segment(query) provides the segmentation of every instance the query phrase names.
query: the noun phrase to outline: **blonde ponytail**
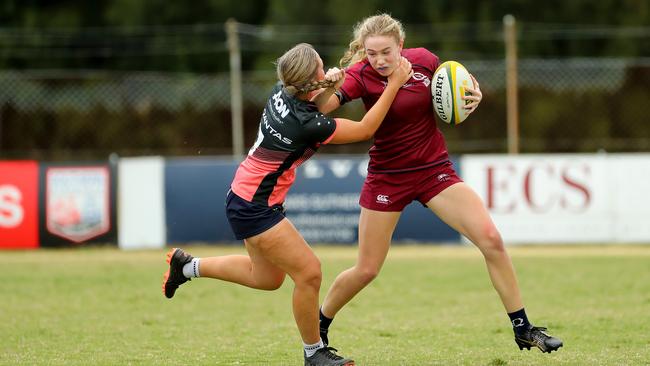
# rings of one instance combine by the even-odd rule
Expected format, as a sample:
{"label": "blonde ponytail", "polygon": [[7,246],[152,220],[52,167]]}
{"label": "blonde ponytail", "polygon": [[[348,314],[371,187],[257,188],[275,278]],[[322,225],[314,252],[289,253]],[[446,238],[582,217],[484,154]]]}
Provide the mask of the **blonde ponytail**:
{"label": "blonde ponytail", "polygon": [[316,90],[323,88],[327,88],[333,86],[336,82],[324,79],[323,80],[311,82],[301,86],[297,86],[291,85],[285,86],[285,89],[289,94],[294,95],[298,93],[307,93],[311,91]]}

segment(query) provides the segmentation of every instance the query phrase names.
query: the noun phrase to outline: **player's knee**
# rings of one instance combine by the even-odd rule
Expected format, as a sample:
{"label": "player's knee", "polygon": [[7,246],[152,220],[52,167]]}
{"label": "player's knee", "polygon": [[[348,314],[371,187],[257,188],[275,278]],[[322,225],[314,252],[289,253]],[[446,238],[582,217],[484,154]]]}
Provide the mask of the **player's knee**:
{"label": "player's knee", "polygon": [[318,289],[320,289],[321,284],[322,280],[322,273],[319,271],[310,271],[303,279],[304,283],[310,287]]}
{"label": "player's knee", "polygon": [[359,278],[364,285],[367,285],[377,277],[379,273],[379,269],[375,267],[358,267],[357,271]]}
{"label": "player's knee", "polygon": [[499,232],[496,227],[492,226],[484,230],[482,234],[479,246],[484,253],[489,254],[495,254],[505,252],[504,244],[501,236]]}
{"label": "player's knee", "polygon": [[320,261],[316,259],[311,263],[305,267],[295,279],[296,282],[299,282],[310,287],[318,288],[319,290],[322,280],[322,276],[321,265]]}

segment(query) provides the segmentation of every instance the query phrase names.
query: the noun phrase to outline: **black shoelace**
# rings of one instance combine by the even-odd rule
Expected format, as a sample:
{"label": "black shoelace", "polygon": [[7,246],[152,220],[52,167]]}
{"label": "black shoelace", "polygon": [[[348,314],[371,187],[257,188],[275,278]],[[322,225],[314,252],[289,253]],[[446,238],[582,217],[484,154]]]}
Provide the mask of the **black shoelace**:
{"label": "black shoelace", "polygon": [[532,327],[530,331],[531,331],[531,336],[532,338],[541,342],[544,342],[545,339],[550,338],[550,337],[543,332],[547,330],[547,328],[545,327]]}
{"label": "black shoelace", "polygon": [[342,359],[342,357],[335,354],[334,352],[337,352],[338,350],[332,347],[325,347],[319,350],[319,351],[323,352],[325,356],[329,359],[334,360],[338,360]]}

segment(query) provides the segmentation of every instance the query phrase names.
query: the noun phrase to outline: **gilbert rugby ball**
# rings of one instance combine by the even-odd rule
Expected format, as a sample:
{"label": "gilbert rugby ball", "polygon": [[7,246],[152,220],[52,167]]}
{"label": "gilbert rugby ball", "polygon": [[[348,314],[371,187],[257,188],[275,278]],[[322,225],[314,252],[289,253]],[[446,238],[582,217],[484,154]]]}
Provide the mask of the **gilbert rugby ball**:
{"label": "gilbert rugby ball", "polygon": [[464,66],[455,61],[446,61],[439,66],[434,74],[431,86],[432,97],[434,110],[441,120],[449,124],[456,125],[462,123],[468,116],[467,110],[462,107],[471,101],[462,100],[461,96],[465,95],[465,87],[473,87],[473,83],[469,73]]}

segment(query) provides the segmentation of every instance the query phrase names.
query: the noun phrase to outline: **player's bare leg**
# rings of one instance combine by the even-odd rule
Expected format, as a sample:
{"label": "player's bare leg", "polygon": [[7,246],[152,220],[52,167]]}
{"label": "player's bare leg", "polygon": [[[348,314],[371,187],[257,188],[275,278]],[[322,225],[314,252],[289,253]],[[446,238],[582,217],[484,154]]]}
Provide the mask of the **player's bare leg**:
{"label": "player's bare leg", "polygon": [[400,212],[382,212],[361,208],[359,223],[359,251],[357,261],[354,267],[349,268],[338,275],[326,294],[321,310],[321,337],[325,343],[328,343],[328,332],[329,324],[338,311],[377,276],[386,258],[391,242],[393,232],[401,214]]}
{"label": "player's bare leg", "polygon": [[490,277],[507,311],[512,312],[523,307],[515,272],[500,235],[492,221],[480,197],[468,186],[464,183],[458,183],[449,187],[428,202],[427,206],[444,221],[475,244],[482,253],[485,259]]}
{"label": "player's bare leg", "polygon": [[302,337],[306,343],[317,343],[319,337],[316,325],[318,321],[317,317],[318,297],[322,275],[320,262],[311,249],[289,221],[285,219],[272,228],[261,234],[244,240],[248,250],[253,253],[252,262],[264,258],[260,262],[264,265],[268,264],[286,273],[291,277],[295,284],[293,295],[293,308],[294,316]]}
{"label": "player's bare leg", "polygon": [[244,240],[249,255],[232,255],[201,258],[200,267],[201,276],[232,282],[256,289],[265,290],[274,290],[279,288],[282,284],[286,276],[285,272],[274,265],[262,255],[256,247],[247,244],[247,240]]}
{"label": "player's bare leg", "polygon": [[521,342],[527,339],[527,344],[539,347],[544,352],[555,350],[563,345],[559,339],[547,335],[538,328],[532,326],[526,317],[514,268],[511,260],[505,248],[501,237],[480,197],[467,185],[461,182],[447,188],[428,202],[427,206],[444,221],[475,244],[484,256],[490,278],[506,310],[511,318],[517,341],[522,349]]}
{"label": "player's bare leg", "polygon": [[[259,251],[246,245],[249,255],[235,255],[195,258],[180,248],[173,248],[167,255],[167,261],[170,266],[163,279],[163,291],[166,297],[172,298],[178,287],[193,277],[201,277],[217,279],[231,282],[256,289],[265,290],[275,290],[281,286],[286,276],[285,272],[264,258]],[[184,274],[185,265],[195,265],[196,269],[190,272],[189,277]]]}
{"label": "player's bare leg", "polygon": [[[324,366],[355,365],[353,360],[336,355],[331,347],[323,347],[318,330],[318,308],[319,292],[322,278],[321,265],[319,260],[311,249],[289,220],[285,219],[262,234],[245,240],[254,268],[257,260],[263,258],[263,264],[278,268],[289,275],[295,283],[292,300],[294,317],[303,341],[305,345],[313,345],[320,344],[320,348],[309,358],[305,353],[305,365]],[[257,271],[257,276],[264,277],[264,273]]]}
{"label": "player's bare leg", "polygon": [[[305,352],[305,365],[322,366],[345,366],[354,365],[354,361],[337,355],[334,348],[324,346],[321,342],[318,330],[318,299],[322,277],[320,261],[289,220],[285,219],[263,233],[244,240],[249,255],[233,255],[201,258],[198,265],[200,276],[232,282],[256,289],[273,290],[281,286],[287,273],[295,283],[292,302],[294,317],[307,352],[309,346],[315,346],[309,358]],[[169,270],[166,275],[163,285],[164,290],[169,278],[174,278],[174,284],[179,283],[173,290],[190,278],[179,280],[175,277],[183,276],[182,264],[191,264],[194,257],[175,247],[168,255]],[[166,296],[170,290],[168,288],[165,292]]]}

